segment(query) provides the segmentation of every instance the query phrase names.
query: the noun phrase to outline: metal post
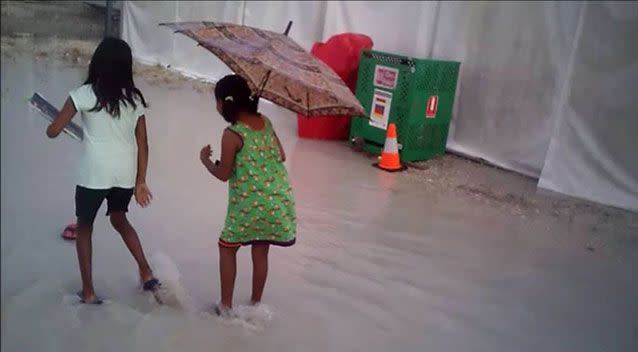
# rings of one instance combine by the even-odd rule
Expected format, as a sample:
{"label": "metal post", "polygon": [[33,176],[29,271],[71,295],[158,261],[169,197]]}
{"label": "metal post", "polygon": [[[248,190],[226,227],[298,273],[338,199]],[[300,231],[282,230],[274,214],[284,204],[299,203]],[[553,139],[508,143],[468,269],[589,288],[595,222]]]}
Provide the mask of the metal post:
{"label": "metal post", "polygon": [[435,9],[434,21],[432,27],[431,26],[430,46],[428,51],[428,55],[427,57],[431,59],[433,55],[434,48],[437,34],[439,20],[440,14],[441,1],[437,1]]}
{"label": "metal post", "polygon": [[241,13],[241,25],[245,25],[246,6],[246,1],[243,1],[242,0],[240,9]]}
{"label": "metal post", "polygon": [[113,35],[112,30],[113,5],[113,1],[106,0],[106,11],[105,28],[105,32],[104,37],[109,37]]}

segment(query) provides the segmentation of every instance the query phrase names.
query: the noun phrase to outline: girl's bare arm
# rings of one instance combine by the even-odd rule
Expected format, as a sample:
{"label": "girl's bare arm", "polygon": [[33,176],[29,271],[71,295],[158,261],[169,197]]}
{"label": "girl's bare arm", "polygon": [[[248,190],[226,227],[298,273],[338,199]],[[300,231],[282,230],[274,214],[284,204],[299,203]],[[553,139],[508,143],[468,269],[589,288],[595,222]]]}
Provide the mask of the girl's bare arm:
{"label": "girl's bare arm", "polygon": [[241,148],[243,143],[241,137],[227,128],[223,133],[221,147],[221,159],[218,165],[214,163],[210,159],[212,152],[210,145],[204,146],[200,152],[200,159],[203,164],[210,173],[221,181],[226,182],[230,177],[232,175],[236,154]]}
{"label": "girl's bare arm", "polygon": [[77,112],[74,104],[70,96],[66,101],[62,109],[58,114],[54,121],[48,126],[46,133],[49,138],[55,138],[59,135],[72,119]]}
{"label": "girl's bare arm", "polygon": [[277,135],[273,129],[273,133],[274,135],[279,148],[281,157],[281,162],[285,162],[286,160],[286,156],[285,152]]}
{"label": "girl's bare arm", "polygon": [[146,178],[148,163],[148,158],[149,150],[147,136],[147,132],[145,120],[145,116],[143,115],[138,119],[136,127],[135,133],[138,150],[137,174],[136,179],[136,184],[146,183]]}

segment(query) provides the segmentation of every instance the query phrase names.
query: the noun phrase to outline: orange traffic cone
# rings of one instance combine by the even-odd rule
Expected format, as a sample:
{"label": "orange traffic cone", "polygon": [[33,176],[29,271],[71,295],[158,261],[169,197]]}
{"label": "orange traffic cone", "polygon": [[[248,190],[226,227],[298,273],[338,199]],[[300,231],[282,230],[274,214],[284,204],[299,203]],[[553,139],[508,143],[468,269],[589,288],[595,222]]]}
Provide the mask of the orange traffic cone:
{"label": "orange traffic cone", "polygon": [[373,165],[386,171],[394,172],[398,171],[402,171],[407,168],[401,164],[397,139],[396,126],[394,123],[390,123],[387,130],[386,140],[384,145],[384,149],[379,159],[379,162]]}

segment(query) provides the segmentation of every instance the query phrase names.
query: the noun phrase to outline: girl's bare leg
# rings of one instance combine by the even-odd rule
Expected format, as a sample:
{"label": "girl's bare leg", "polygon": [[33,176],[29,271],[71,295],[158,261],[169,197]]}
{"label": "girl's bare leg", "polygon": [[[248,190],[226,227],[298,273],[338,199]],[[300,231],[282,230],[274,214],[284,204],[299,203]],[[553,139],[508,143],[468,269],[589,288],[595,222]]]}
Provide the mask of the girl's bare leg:
{"label": "girl's bare leg", "polygon": [[146,259],[137,233],[130,223],[127,219],[125,212],[114,212],[110,214],[110,220],[113,227],[121,236],[125,244],[133,256],[137,263],[141,280],[144,282],[153,279],[153,274]]}
{"label": "girl's bare leg", "polygon": [[236,274],[236,254],[239,247],[232,248],[219,246],[219,263],[220,269],[221,291],[221,304],[227,308],[232,308],[233,293]]}
{"label": "girl's bare leg", "polygon": [[254,305],[260,303],[262,298],[268,271],[268,258],[269,244],[254,244],[251,251],[253,264],[253,273],[252,288],[251,303]]}
{"label": "girl's bare leg", "polygon": [[77,228],[76,247],[82,282],[82,294],[81,292],[82,299],[88,302],[94,300],[96,296],[92,280],[92,232],[93,228],[92,225],[78,224]]}

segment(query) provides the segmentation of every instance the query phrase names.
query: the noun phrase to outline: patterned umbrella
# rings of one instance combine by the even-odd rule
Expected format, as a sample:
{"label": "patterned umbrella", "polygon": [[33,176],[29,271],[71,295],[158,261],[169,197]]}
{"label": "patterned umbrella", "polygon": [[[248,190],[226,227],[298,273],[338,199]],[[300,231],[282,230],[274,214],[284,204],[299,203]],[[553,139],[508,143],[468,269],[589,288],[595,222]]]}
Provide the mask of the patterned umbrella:
{"label": "patterned umbrella", "polygon": [[206,22],[161,23],[160,25],[168,27],[191,38],[216,55],[236,73],[245,78],[255,94],[293,111],[307,116],[330,115],[366,115],[360,103],[345,84],[330,67],[307,52],[286,35],[235,24]]}

